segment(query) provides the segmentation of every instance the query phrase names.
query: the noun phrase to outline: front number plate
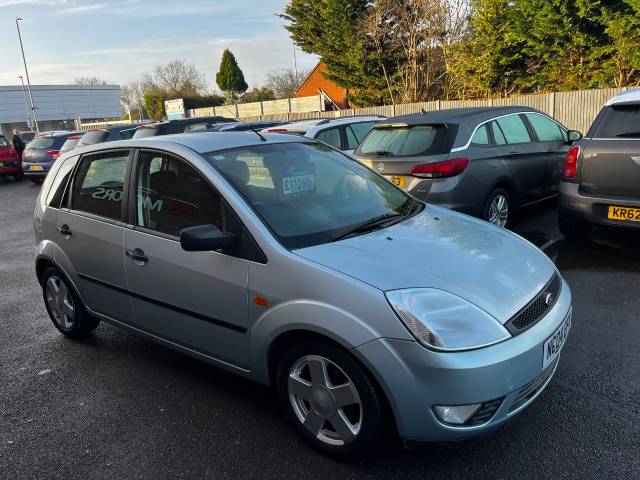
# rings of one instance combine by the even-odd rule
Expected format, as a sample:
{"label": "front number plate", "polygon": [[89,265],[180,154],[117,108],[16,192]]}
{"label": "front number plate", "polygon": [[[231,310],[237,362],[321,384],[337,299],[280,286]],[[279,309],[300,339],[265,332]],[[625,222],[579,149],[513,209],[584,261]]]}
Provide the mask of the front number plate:
{"label": "front number plate", "polygon": [[640,208],[634,208],[614,206],[609,206],[608,211],[608,218],[613,220],[630,221],[640,221]]}
{"label": "front number plate", "polygon": [[571,325],[571,312],[560,326],[543,345],[543,363],[542,367],[544,371],[547,365],[553,361],[560,352],[567,338]]}

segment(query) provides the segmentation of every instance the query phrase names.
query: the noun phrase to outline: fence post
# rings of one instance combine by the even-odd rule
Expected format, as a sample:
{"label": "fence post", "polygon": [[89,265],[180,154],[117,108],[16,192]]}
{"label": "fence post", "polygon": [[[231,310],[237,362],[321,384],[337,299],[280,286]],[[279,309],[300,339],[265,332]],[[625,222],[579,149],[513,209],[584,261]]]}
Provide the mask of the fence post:
{"label": "fence post", "polygon": [[264,108],[263,103],[264,102],[260,101],[260,119],[263,120],[264,112]]}
{"label": "fence post", "polygon": [[235,114],[238,119],[239,117],[239,110],[237,102],[234,101],[235,110]]}
{"label": "fence post", "polygon": [[437,110],[441,110],[441,101],[439,98],[437,101]]}
{"label": "fence post", "polygon": [[556,98],[556,92],[554,91],[552,92],[550,92],[550,116],[553,118],[555,118],[555,114],[556,108],[555,110]]}

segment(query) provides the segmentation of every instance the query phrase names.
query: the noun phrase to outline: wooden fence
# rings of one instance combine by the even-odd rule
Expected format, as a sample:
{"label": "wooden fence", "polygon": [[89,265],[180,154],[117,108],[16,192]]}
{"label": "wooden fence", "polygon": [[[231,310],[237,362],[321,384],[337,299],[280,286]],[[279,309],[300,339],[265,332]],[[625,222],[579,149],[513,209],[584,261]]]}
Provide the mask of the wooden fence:
{"label": "wooden fence", "polygon": [[[260,120],[264,119],[285,121],[321,118],[329,118],[359,115],[383,115],[388,117],[425,111],[456,108],[492,106],[526,106],[538,109],[553,117],[570,129],[586,132],[594,118],[607,100],[626,89],[622,88],[602,89],[564,92],[554,92],[543,94],[517,96],[499,99],[448,101],[436,101],[341,110],[337,111],[319,111],[318,105],[304,112],[302,105],[294,111],[284,111],[260,114],[255,111],[241,110],[242,105],[238,105],[239,115],[243,120]],[[215,113],[230,117],[234,116],[234,106],[229,107],[216,107]],[[193,110],[194,116],[203,116],[213,114],[211,108]],[[298,99],[281,100],[281,102],[294,101]],[[233,110],[230,114],[228,109]]]}

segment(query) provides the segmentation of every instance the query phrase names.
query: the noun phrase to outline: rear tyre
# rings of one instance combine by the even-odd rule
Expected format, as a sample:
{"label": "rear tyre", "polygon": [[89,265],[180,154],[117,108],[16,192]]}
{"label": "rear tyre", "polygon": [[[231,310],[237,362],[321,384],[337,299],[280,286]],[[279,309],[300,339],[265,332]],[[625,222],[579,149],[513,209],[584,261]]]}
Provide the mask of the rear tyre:
{"label": "rear tyre", "polygon": [[511,201],[509,193],[504,188],[495,188],[489,195],[485,203],[483,211],[483,219],[499,227],[504,228],[509,224],[511,217]]}
{"label": "rear tyre", "polygon": [[558,217],[558,226],[560,231],[566,239],[576,241],[585,240],[589,238],[592,228],[592,226],[586,222],[577,219],[569,215],[562,210],[559,210]]}
{"label": "rear tyre", "polygon": [[43,272],[42,279],[43,297],[47,311],[56,328],[63,334],[70,338],[80,338],[86,336],[99,325],[100,320],[90,315],[73,287],[66,277],[56,267],[49,267]]}
{"label": "rear tyre", "polygon": [[329,342],[311,340],[295,345],[285,352],[279,363],[276,377],[278,394],[290,420],[306,441],[324,453],[335,456],[351,456],[380,447],[387,431],[387,422],[384,414],[383,401],[367,372],[362,369],[349,354]]}

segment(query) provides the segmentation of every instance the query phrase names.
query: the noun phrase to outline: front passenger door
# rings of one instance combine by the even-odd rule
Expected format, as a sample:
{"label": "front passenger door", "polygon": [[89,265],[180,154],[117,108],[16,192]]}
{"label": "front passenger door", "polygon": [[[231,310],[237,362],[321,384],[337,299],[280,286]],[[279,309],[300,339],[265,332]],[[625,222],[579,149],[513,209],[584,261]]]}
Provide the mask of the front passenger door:
{"label": "front passenger door", "polygon": [[182,249],[179,240],[180,231],[184,228],[206,224],[214,224],[224,231],[241,236],[242,225],[218,193],[188,162],[168,154],[152,151],[140,151],[133,172],[135,185],[134,226],[125,232],[125,265],[129,290],[132,296],[136,327],[163,339],[230,364],[242,367],[243,359],[248,358],[249,339],[248,332],[248,294],[247,289],[249,260],[218,252],[188,252]]}

